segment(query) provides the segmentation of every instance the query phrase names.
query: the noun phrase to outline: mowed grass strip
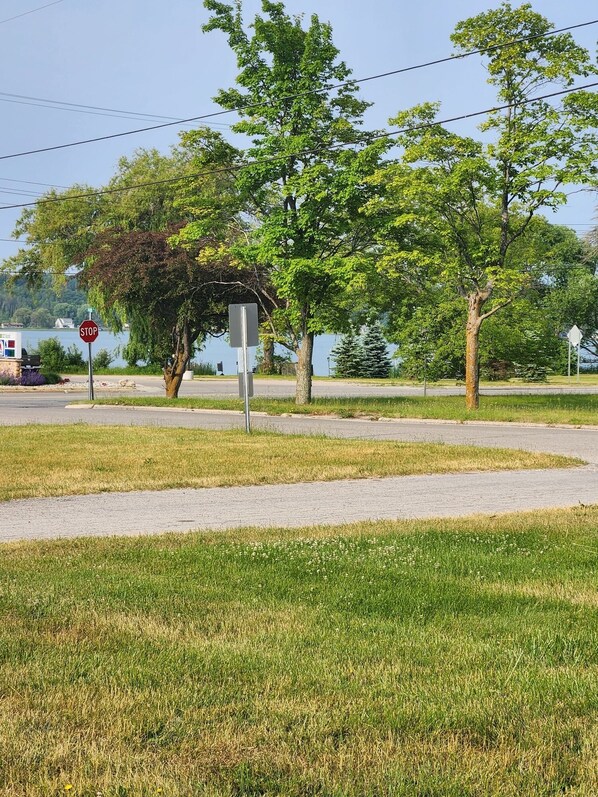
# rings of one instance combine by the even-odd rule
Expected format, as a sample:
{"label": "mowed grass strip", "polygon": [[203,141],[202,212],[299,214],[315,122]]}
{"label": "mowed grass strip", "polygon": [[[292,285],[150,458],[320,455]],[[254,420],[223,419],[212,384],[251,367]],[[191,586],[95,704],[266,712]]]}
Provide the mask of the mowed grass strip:
{"label": "mowed grass strip", "polygon": [[[577,425],[598,425],[598,395],[560,394],[556,395],[525,395],[481,396],[479,411],[466,411],[463,396],[366,397],[362,398],[315,398],[310,405],[297,406],[291,398],[276,399],[255,397],[251,400],[251,409],[272,415],[289,414],[334,415],[340,417],[352,417],[442,419],[464,422],[471,421],[485,421]],[[191,409],[224,409],[242,411],[242,402],[237,399],[201,398],[181,398],[174,400],[161,397],[120,397],[94,401],[102,405],[177,407]]]}
{"label": "mowed grass strip", "polygon": [[0,562],[0,794],[40,797],[62,793],[116,797],[162,794],[172,797],[263,795],[342,797],[546,797],[559,794],[593,797],[598,793],[598,507],[485,519],[380,523],[286,531],[249,529],[215,535],[167,535],[157,538],[85,540],[5,545]]}
{"label": "mowed grass strip", "polygon": [[437,444],[417,444],[382,441],[349,440],[257,432],[249,436],[240,430],[216,431],[138,427],[96,427],[84,425],[54,426],[0,427],[0,448],[5,463],[9,464],[10,478],[5,478],[0,486],[0,500],[134,490],[292,483],[309,481],[468,471],[563,467],[579,463],[566,457],[517,451]]}

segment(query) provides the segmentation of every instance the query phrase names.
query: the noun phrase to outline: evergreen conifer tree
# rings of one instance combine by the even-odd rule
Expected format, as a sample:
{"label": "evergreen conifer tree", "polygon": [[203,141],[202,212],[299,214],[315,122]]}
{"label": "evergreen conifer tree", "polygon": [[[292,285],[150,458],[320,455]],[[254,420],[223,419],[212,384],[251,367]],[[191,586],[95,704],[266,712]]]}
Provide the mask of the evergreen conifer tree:
{"label": "evergreen conifer tree", "polygon": [[339,378],[348,378],[361,376],[363,367],[363,349],[360,341],[353,330],[347,334],[343,335],[331,351],[332,356],[335,361],[334,370],[334,377]]}
{"label": "evergreen conifer tree", "polygon": [[390,370],[391,362],[388,352],[387,345],[378,322],[377,322],[366,328],[362,340],[363,360],[362,358],[361,376],[373,378],[388,378]]}

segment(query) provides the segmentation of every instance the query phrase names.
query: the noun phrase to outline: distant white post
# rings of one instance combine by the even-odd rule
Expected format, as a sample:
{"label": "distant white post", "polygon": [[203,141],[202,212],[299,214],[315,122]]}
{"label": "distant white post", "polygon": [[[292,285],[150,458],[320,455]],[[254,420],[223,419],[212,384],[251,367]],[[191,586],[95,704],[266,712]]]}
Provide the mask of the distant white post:
{"label": "distant white post", "polygon": [[247,346],[257,346],[259,341],[257,304],[231,304],[229,308],[229,334],[231,347],[241,349],[242,369],[238,376],[239,380],[239,394],[244,400],[245,422],[245,429],[247,433],[251,432],[249,399],[253,394],[253,375],[249,373]]}
{"label": "distant white post", "polygon": [[580,378],[580,346],[583,336],[581,331],[575,324],[567,334],[568,342],[569,340],[568,361],[568,375],[569,381],[571,376],[571,348],[572,346],[577,348],[577,382]]}

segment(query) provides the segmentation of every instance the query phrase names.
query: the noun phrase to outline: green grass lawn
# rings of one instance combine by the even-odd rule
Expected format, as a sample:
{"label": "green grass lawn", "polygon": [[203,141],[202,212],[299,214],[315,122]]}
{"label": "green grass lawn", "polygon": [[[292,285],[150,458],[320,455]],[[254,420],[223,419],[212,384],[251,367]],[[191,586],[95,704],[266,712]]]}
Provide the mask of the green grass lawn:
{"label": "green grass lawn", "polygon": [[579,464],[579,460],[555,455],[469,446],[337,439],[320,436],[297,436],[260,432],[248,435],[239,430],[211,431],[196,429],[137,427],[97,427],[79,425],[0,427],[0,448],[3,460],[10,465],[0,485],[0,500],[130,490],[274,484],[397,475],[533,468],[564,467]]}
{"label": "green grass lawn", "polygon": [[598,507],[484,519],[386,523],[291,531],[243,530],[215,535],[167,535],[155,538],[62,541],[2,546],[0,572],[0,795],[137,797],[148,795],[229,797],[279,795],[291,797],[595,797],[598,791]]}
{"label": "green grass lawn", "polygon": [[[598,425],[598,395],[561,394],[557,395],[526,395],[482,396],[479,411],[466,411],[462,396],[335,398],[317,398],[308,406],[296,406],[293,399],[277,399],[254,397],[251,401],[251,409],[274,415],[291,413],[321,415],[330,414],[342,417],[374,417],[443,419],[461,421],[490,421],[582,425]],[[109,404],[125,406],[161,406],[202,409],[231,409],[241,411],[244,405],[237,399],[181,398],[175,400],[158,397],[96,399],[95,404]]]}

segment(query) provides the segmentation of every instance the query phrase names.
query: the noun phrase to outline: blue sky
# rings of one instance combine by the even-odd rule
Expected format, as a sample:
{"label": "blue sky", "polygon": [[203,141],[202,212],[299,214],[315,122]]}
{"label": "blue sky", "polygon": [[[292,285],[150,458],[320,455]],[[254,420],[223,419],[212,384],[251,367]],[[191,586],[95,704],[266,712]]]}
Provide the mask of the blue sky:
{"label": "blue sky", "polygon": [[[179,118],[189,117],[216,110],[212,98],[218,88],[232,85],[236,72],[234,60],[221,33],[202,34],[201,25],[208,17],[200,0],[59,0],[33,13],[24,13],[52,2],[48,0],[0,0],[0,110],[0,155],[124,131],[144,125],[137,120],[40,107],[36,98]],[[294,13],[316,14],[332,23],[335,42],[357,79],[450,55],[449,35],[458,21],[498,5],[484,0],[369,0],[287,0],[287,9]],[[131,155],[137,147],[156,147],[164,151],[177,141],[177,127],[65,150],[0,161],[0,204],[30,201],[35,198],[13,191],[44,192],[39,183],[67,186],[76,182],[99,186],[110,178],[120,155]],[[482,109],[492,104],[493,96],[477,56],[468,59],[366,83],[361,96],[374,103],[366,121],[370,127],[381,127],[398,111],[425,100],[442,100],[443,115],[452,116]],[[593,0],[538,0],[532,5],[560,28],[598,17]],[[584,232],[595,221],[596,194],[578,194],[555,216],[550,218]],[[595,56],[598,24],[575,32],[575,38]],[[19,211],[0,209],[0,238],[9,238]],[[259,0],[244,0],[248,20],[259,10]],[[0,259],[16,251],[17,244],[0,241]],[[475,133],[473,121],[452,128],[467,134]]]}

